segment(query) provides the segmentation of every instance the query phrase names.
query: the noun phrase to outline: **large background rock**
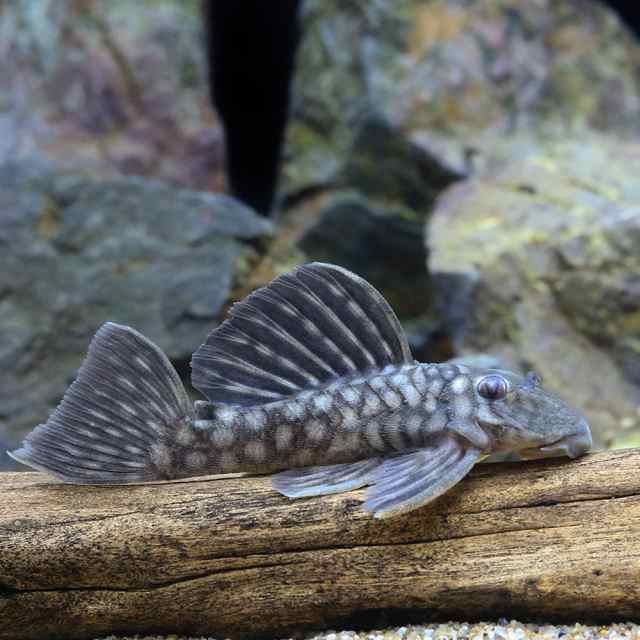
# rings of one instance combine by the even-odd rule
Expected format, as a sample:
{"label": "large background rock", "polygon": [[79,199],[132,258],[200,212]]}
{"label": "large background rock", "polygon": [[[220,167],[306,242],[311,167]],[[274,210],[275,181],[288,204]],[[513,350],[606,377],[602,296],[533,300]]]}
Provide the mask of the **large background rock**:
{"label": "large background rock", "polygon": [[232,287],[239,284],[258,254],[251,245],[270,232],[271,224],[229,197],[180,190],[155,182],[136,178],[97,182],[72,174],[58,172],[36,160],[0,166],[0,366],[3,373],[0,388],[0,438],[15,446],[21,434],[46,418],[74,376],[95,330],[106,320],[129,324],[157,343],[186,374],[191,353],[217,323]]}
{"label": "large background rock", "polygon": [[541,145],[525,141],[508,147],[518,151],[510,156],[504,149],[477,176],[448,190],[437,206],[428,234],[431,253],[430,265],[440,286],[442,322],[459,353],[478,350],[490,352],[515,369],[532,368],[541,373],[547,385],[583,409],[590,420],[600,446],[640,442],[640,184],[635,176],[640,165],[640,146],[595,134],[584,135],[579,139]]}
{"label": "large background rock", "polygon": [[288,137],[287,188],[300,190],[310,184],[321,184],[343,175],[363,114],[374,112],[389,120],[409,140],[435,151],[460,171],[482,162],[483,150],[491,150],[497,137],[510,137],[516,130],[565,136],[568,130],[589,127],[627,135],[640,133],[639,55],[634,39],[612,12],[596,1],[518,0],[404,0],[392,2],[306,0],[304,4],[304,36],[299,53],[293,118]]}

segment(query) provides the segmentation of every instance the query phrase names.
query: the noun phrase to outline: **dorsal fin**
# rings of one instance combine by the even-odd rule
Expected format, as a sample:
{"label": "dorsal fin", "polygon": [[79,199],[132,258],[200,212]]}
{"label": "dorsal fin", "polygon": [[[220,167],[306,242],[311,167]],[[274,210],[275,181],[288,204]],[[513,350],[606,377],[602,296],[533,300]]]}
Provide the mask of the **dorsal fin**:
{"label": "dorsal fin", "polygon": [[340,377],[349,376],[390,365],[414,362],[409,347],[397,317],[381,294],[365,280],[343,268],[330,264],[310,263],[279,277],[232,307],[229,318],[211,333],[192,358],[192,382],[211,402],[241,405],[262,404],[279,400],[304,390],[325,385]]}

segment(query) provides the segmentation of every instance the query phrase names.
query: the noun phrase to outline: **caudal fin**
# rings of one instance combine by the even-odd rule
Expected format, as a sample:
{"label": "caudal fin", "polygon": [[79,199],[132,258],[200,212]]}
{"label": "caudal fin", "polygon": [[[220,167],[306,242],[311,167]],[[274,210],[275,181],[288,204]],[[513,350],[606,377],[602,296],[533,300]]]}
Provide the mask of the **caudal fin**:
{"label": "caudal fin", "polygon": [[107,322],[97,332],[75,380],[56,409],[45,423],[38,426],[29,434],[19,449],[7,453],[16,460],[33,468],[51,473],[66,482],[81,484],[115,484],[145,481],[168,477],[154,464],[153,448],[176,428],[192,420],[192,408],[181,381],[165,354],[154,344],[132,328]]}

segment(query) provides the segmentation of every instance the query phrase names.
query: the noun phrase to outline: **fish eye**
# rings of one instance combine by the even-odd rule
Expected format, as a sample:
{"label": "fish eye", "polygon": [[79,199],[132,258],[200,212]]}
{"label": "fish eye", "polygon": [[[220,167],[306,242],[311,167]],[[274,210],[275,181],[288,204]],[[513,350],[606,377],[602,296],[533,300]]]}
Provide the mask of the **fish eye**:
{"label": "fish eye", "polygon": [[497,375],[489,375],[484,377],[478,382],[476,387],[479,394],[483,397],[490,400],[498,400],[504,398],[507,394],[509,387],[507,380],[501,376]]}

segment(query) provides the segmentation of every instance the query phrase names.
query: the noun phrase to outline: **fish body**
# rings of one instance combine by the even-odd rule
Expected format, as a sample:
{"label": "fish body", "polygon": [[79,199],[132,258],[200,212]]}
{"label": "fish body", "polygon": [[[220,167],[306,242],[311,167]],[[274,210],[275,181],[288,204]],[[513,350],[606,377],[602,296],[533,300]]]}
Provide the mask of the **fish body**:
{"label": "fish body", "polygon": [[397,318],[382,296],[366,281],[338,266],[312,263],[280,277],[234,306],[229,319],[214,331],[192,357],[192,381],[208,399],[191,404],[173,367],[159,348],[132,328],[106,323],[97,333],[77,378],[48,422],[35,428],[19,450],[10,453],[17,460],[77,484],[115,484],[234,472],[273,473],[273,488],[291,498],[347,491],[369,485],[364,509],[378,517],[395,516],[428,503],[457,483],[479,460],[493,453],[516,451],[527,457],[560,454],[576,457],[591,448],[590,428],[581,414],[544,389],[537,375],[522,376],[495,369],[479,369],[451,363],[429,364],[414,362]]}

